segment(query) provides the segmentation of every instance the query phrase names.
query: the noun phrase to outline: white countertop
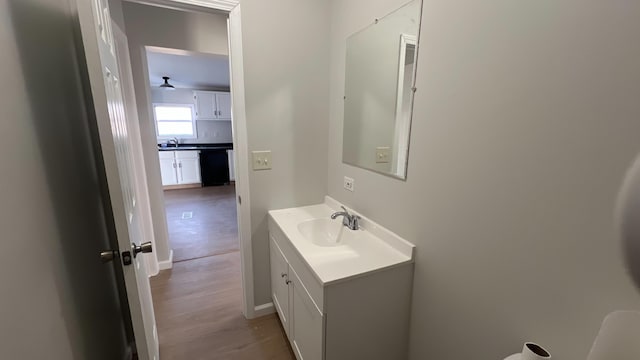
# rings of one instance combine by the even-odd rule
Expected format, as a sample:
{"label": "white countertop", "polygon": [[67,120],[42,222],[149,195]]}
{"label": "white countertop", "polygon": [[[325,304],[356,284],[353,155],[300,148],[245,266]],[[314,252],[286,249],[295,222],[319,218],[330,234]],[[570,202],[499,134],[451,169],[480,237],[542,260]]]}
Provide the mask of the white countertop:
{"label": "white countertop", "polygon": [[[340,210],[338,202],[327,196],[324,204],[278,210],[269,211],[270,217],[290,241],[301,257],[307,264],[322,285],[326,285],[339,281],[395,266],[414,262],[415,246],[363,216],[360,222],[361,232],[355,241],[350,241],[343,246],[329,247],[318,246],[306,239],[298,229],[298,224],[304,221],[321,218],[329,219],[331,214]],[[348,208],[350,213],[360,214]],[[334,221],[341,221],[340,217]]]}

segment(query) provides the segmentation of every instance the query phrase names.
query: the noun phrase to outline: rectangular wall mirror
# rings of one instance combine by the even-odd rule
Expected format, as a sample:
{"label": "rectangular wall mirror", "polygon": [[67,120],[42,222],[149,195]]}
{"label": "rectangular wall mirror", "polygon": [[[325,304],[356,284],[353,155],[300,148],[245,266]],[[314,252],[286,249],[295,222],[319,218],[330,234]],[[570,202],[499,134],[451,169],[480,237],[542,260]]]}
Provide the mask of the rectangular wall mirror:
{"label": "rectangular wall mirror", "polygon": [[347,38],[346,59],[343,149],[343,162],[349,164],[406,180],[410,132],[414,93],[414,86],[422,1],[414,0]]}

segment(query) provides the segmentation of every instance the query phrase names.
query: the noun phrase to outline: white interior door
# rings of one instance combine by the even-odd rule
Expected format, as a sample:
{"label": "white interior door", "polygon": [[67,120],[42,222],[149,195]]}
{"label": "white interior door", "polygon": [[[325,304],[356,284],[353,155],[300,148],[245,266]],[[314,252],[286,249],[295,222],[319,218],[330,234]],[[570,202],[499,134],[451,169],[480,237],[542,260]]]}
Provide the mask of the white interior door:
{"label": "white interior door", "polygon": [[107,0],[76,0],[77,8],[95,114],[95,118],[108,188],[110,202],[119,249],[123,259],[119,263],[123,268],[125,284],[139,359],[158,359],[159,355],[150,285],[146,271],[145,254],[136,255],[132,245],[139,245],[146,241],[142,237],[141,219],[135,182],[135,173],[132,166],[134,158],[123,101],[123,96],[109,9]]}

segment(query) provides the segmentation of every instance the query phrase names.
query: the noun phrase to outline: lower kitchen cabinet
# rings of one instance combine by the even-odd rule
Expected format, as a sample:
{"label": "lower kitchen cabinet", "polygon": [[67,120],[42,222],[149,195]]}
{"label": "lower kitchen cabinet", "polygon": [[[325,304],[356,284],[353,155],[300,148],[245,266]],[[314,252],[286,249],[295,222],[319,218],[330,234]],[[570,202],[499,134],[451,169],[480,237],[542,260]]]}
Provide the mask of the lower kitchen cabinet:
{"label": "lower kitchen cabinet", "polygon": [[159,158],[161,174],[162,184],[163,186],[174,185],[178,185],[177,165],[175,160],[174,151],[160,151],[159,154]]}
{"label": "lower kitchen cabinet", "polygon": [[159,151],[159,157],[162,181],[163,186],[189,184],[197,184],[201,182],[200,172],[199,151]]}

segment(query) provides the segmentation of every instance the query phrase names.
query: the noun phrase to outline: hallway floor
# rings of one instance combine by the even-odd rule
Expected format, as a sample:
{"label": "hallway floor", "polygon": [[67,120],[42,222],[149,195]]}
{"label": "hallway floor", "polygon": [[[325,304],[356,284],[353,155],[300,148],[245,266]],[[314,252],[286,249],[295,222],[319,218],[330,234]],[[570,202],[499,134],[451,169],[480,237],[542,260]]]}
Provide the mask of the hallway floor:
{"label": "hallway floor", "polygon": [[[231,186],[165,191],[169,229],[174,250],[174,264],[172,270],[166,270],[151,278],[151,282],[160,346],[160,355],[163,360],[234,359],[240,360],[283,359],[295,359],[276,314],[250,320],[245,319],[241,312],[242,298],[240,263],[237,235],[235,215],[235,194]],[[180,221],[174,217],[185,212],[192,212],[192,218]],[[176,261],[175,257],[178,252],[188,260]],[[229,234],[236,232],[235,238],[231,240]],[[225,209],[224,204],[233,210]]]}
{"label": "hallway floor", "polygon": [[174,262],[237,251],[239,247],[237,231],[237,219],[235,197],[235,186],[229,185],[164,191],[165,203],[170,242],[174,255]]}

